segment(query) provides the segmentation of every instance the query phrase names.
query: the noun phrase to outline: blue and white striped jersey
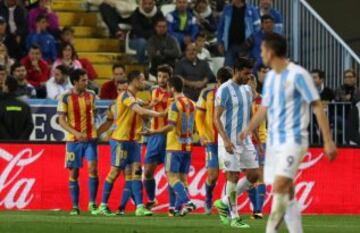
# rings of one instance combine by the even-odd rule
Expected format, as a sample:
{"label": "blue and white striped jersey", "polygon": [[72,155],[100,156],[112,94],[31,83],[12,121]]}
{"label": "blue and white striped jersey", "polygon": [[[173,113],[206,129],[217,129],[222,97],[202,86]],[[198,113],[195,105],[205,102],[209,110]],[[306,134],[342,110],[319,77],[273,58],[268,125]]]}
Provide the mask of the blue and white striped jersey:
{"label": "blue and white striped jersey", "polygon": [[268,129],[268,145],[297,144],[308,145],[308,129],[310,114],[310,105],[312,102],[320,99],[318,92],[310,75],[304,68],[293,63],[289,63],[288,67],[283,72],[278,74],[273,70],[268,73],[265,79],[263,90],[263,98],[262,105],[267,107]]}
{"label": "blue and white striped jersey", "polygon": [[[247,126],[250,120],[251,108],[253,99],[251,87],[248,85],[239,85],[231,79],[221,85],[216,94],[215,105],[217,107],[222,106],[225,110],[221,117],[221,121],[225,128],[226,133],[229,138],[234,145],[240,145],[239,135],[243,129]],[[249,136],[244,143],[246,145],[252,145],[251,139]]]}

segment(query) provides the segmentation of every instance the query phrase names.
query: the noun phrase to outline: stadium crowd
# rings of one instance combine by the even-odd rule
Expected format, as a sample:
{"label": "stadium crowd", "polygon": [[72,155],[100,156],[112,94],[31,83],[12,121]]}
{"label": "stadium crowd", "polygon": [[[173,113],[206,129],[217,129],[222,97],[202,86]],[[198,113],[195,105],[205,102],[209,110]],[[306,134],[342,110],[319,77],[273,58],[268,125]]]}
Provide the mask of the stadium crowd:
{"label": "stadium crowd", "polygon": [[[257,77],[258,89],[260,93],[267,69],[262,65],[260,47],[263,36],[269,32],[285,33],[282,13],[273,8],[273,0],[259,0],[259,6],[252,6],[244,0],[169,0],[165,1],[145,0],[138,1],[128,0],[87,0],[86,3],[97,7],[108,29],[110,37],[126,41],[131,49],[136,50],[135,61],[145,67],[149,93],[151,85],[156,84],[156,73],[158,65],[169,64],[174,70],[174,74],[182,76],[185,84],[184,94],[196,102],[201,91],[210,84],[215,83],[215,75],[218,69],[224,65],[231,68],[238,57],[248,57],[254,61],[253,74]],[[1,0],[0,5],[0,74],[0,86],[2,87],[7,77],[16,78],[18,85],[15,96],[22,99],[33,98],[57,99],[72,88],[69,76],[73,69],[83,68],[87,72],[89,79],[88,88],[96,93],[100,99],[115,99],[117,95],[117,83],[126,82],[126,64],[114,64],[112,71],[113,76],[100,87],[96,84],[97,73],[89,60],[78,56],[74,44],[74,31],[71,25],[60,28],[58,16],[51,8],[51,0],[26,1],[22,0]],[[344,71],[343,84],[335,90],[325,86],[326,73],[321,68],[310,71],[323,101],[350,102],[355,105],[360,99],[360,90],[357,86],[357,74],[352,70]],[[220,57],[220,65],[216,61]]]}

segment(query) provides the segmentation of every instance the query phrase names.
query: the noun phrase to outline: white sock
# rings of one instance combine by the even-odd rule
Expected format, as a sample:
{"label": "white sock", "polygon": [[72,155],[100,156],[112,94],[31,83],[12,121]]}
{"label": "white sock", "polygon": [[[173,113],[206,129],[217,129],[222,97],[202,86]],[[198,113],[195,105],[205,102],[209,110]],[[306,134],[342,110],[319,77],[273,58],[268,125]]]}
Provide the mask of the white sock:
{"label": "white sock", "polygon": [[277,233],[279,228],[280,228],[282,222],[289,203],[289,195],[287,194],[282,194],[274,193],[273,196],[271,211],[267,224],[266,229],[266,233]]}
{"label": "white sock", "polygon": [[294,198],[289,204],[286,211],[285,218],[284,216],[285,222],[289,231],[289,233],[303,233],[301,217],[301,212],[297,202]]}
{"label": "white sock", "polygon": [[248,191],[251,186],[251,182],[245,177],[243,178],[242,179],[238,181],[236,188],[236,192],[238,196],[242,194],[243,192]]}
{"label": "white sock", "polygon": [[225,194],[222,199],[222,202],[228,206],[230,210],[231,214],[231,218],[235,218],[239,217],[237,210],[237,202],[236,187],[236,183],[235,183],[228,181],[227,180],[226,185]]}

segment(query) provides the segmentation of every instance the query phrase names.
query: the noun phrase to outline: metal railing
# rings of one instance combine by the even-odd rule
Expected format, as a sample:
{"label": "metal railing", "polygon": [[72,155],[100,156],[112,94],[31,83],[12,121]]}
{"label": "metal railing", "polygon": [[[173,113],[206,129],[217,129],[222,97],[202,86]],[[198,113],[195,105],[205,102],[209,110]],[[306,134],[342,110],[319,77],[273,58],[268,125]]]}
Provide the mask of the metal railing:
{"label": "metal railing", "polygon": [[[334,140],[337,145],[349,145],[348,134],[347,130],[349,127],[348,123],[352,124],[348,120],[349,113],[351,108],[351,103],[329,103],[325,105],[325,110],[327,114],[329,121],[332,135]],[[318,126],[316,118],[314,114],[311,114],[309,129],[309,133],[310,145],[322,145],[322,138],[320,130]]]}
{"label": "metal railing", "polygon": [[[278,0],[274,2],[274,8],[280,11],[284,18],[284,33],[287,38],[289,45],[289,57],[309,70],[317,68],[326,71],[326,85],[332,88],[336,88],[342,84],[343,80],[343,74],[344,70],[351,68],[358,74],[360,73],[360,58],[346,43],[310,5],[306,0]],[[248,0],[249,4],[258,5],[259,0]]]}

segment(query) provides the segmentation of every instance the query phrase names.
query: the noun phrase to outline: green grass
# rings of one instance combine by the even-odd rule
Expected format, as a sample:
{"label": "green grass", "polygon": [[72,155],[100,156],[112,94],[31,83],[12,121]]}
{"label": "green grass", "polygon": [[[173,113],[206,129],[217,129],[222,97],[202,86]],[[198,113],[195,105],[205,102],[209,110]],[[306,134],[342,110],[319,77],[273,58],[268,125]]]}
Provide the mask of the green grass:
{"label": "green grass", "polygon": [[[259,233],[264,233],[266,220],[251,220],[245,215],[245,221],[251,225],[251,229],[234,229],[220,224],[216,215],[209,216],[197,215],[189,215],[185,217],[170,218],[164,215],[156,215],[152,217],[135,217],[130,213],[122,217],[112,217],[92,216],[83,212],[81,216],[71,217],[65,212],[48,212],[4,211],[0,213],[0,233],[56,233],[61,232],[88,233],[92,232],[105,233],[177,233],[190,233],[194,232],[203,233],[228,233],[236,232]],[[305,233],[360,233],[360,216],[304,216],[303,221]],[[287,232],[283,226],[281,233]]]}

